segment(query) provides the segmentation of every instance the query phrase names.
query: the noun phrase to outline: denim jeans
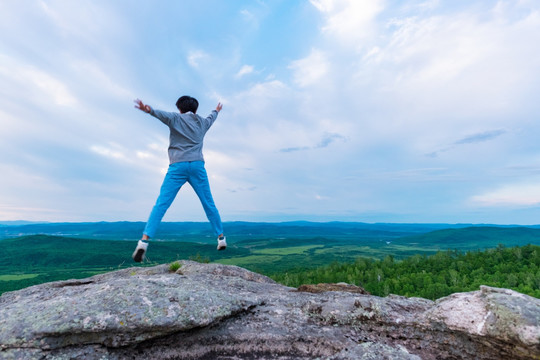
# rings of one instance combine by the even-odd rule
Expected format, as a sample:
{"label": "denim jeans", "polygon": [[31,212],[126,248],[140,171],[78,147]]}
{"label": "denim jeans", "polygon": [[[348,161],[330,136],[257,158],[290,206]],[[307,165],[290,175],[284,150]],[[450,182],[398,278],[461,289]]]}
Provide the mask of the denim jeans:
{"label": "denim jeans", "polygon": [[151,212],[144,231],[145,234],[152,238],[155,234],[158,227],[165,213],[172,203],[181,187],[187,182],[191,185],[201,202],[207,217],[211,224],[215,234],[217,236],[223,233],[222,222],[218,211],[214,203],[203,161],[193,161],[191,162],[178,162],[169,165],[168,171],[161,187],[159,196]]}

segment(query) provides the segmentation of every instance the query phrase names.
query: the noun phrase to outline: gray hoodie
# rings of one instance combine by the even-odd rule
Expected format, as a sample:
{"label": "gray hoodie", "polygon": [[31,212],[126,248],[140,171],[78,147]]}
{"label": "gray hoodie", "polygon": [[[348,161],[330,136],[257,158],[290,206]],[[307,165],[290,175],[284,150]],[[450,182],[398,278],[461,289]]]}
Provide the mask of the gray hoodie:
{"label": "gray hoodie", "polygon": [[217,118],[218,112],[214,109],[209,116],[205,118],[191,112],[181,114],[178,112],[167,112],[151,109],[150,114],[158,119],[170,128],[170,140],[168,152],[170,163],[194,161],[204,161],[202,152],[204,136]]}

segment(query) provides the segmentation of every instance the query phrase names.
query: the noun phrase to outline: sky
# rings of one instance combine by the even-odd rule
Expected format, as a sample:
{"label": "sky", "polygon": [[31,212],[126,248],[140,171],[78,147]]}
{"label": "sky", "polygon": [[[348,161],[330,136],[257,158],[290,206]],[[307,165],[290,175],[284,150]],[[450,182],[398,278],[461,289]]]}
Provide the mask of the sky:
{"label": "sky", "polygon": [[[200,101],[199,114],[206,116],[221,101],[224,108],[205,138],[204,153],[214,199],[224,221],[357,221],[362,222],[540,224],[540,3],[536,0],[411,0],[203,0],[193,1],[91,0],[0,0],[0,221],[20,220],[61,222],[98,221],[146,221],[167,170],[168,128],[156,119],[133,108],[136,97],[158,109],[174,112],[177,97],[190,94]],[[163,221],[206,221],[204,212],[192,188],[184,186]]]}

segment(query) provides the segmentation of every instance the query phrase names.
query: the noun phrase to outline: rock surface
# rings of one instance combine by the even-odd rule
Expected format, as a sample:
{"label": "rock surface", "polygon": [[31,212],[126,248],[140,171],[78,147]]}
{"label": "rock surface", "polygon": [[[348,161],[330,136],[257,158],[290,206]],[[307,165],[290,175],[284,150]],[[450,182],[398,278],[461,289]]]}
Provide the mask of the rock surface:
{"label": "rock surface", "polygon": [[304,292],[280,285],[268,278],[238,267],[182,261],[178,273],[169,273],[167,264],[151,268],[132,268],[95,276],[87,279],[47,283],[0,296],[0,359],[324,359],[540,359],[540,300],[509,290],[482,286],[479,291],[455,294],[435,301],[391,295],[385,298],[349,291],[343,284],[344,291]]}

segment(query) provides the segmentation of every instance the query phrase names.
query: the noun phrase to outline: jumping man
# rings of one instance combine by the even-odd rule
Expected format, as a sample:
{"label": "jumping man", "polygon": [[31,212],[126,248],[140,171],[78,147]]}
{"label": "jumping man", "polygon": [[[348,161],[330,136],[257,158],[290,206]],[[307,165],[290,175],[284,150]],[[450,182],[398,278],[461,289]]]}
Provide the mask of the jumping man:
{"label": "jumping man", "polygon": [[140,262],[144,259],[148,246],[148,239],[153,238],[164,215],[176,196],[181,187],[187,182],[191,185],[201,202],[207,217],[211,224],[218,241],[217,250],[224,250],[227,245],[222,226],[220,215],[214,203],[209,184],[202,151],[204,136],[213,124],[222,108],[222,104],[218,103],[215,109],[205,118],[196,114],[198,107],[198,102],[195,98],[188,96],[181,96],[176,103],[179,113],[168,112],[157,110],[139,100],[135,100],[136,108],[155,117],[170,128],[170,141],[168,151],[169,160],[170,164],[162,185],[156,202],[151,212],[142,236],[132,256],[135,262]]}

